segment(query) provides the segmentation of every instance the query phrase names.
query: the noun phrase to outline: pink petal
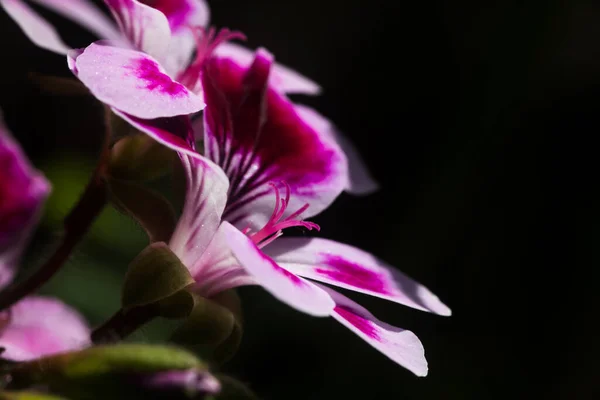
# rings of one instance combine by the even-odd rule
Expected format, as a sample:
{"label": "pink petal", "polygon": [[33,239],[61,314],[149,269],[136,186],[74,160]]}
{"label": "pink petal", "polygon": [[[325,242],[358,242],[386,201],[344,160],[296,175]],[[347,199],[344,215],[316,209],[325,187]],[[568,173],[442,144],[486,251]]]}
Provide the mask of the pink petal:
{"label": "pink petal", "polygon": [[21,0],[0,0],[0,5],[7,13],[19,26],[30,40],[38,46],[47,50],[60,54],[66,54],[69,48],[60,38],[57,32],[52,25],[42,18]]}
{"label": "pink petal", "polygon": [[170,242],[170,247],[186,266],[190,268],[192,274],[196,273],[193,269],[215,235],[219,226],[227,198],[228,180],[222,170],[207,159],[190,157],[186,155],[180,154],[181,161],[185,172],[187,188],[183,211]]}
{"label": "pink petal", "polygon": [[390,325],[380,321],[364,308],[346,297],[328,288],[323,287],[335,301],[336,306],[332,314],[334,318],[393,361],[406,368],[418,376],[426,376],[428,371],[427,362],[425,358],[423,345],[414,333]]}
{"label": "pink petal", "polygon": [[152,7],[161,11],[167,17],[172,33],[182,30],[187,30],[191,27],[204,27],[208,24],[210,16],[210,11],[207,4],[204,0],[153,0],[151,3]]}
{"label": "pink petal", "polygon": [[165,53],[169,45],[171,37],[171,33],[167,19],[161,11],[147,5],[143,4],[136,0],[105,0],[105,2],[110,9],[117,22],[123,34],[136,49],[144,52],[155,58],[160,59]]}
{"label": "pink petal", "polygon": [[96,7],[92,1],[84,0],[31,0],[50,9],[68,19],[88,29],[102,39],[107,39],[117,41],[123,41],[123,36],[111,19],[106,16],[103,12]]}
{"label": "pink petal", "polygon": [[201,97],[191,92],[181,84],[171,79],[155,60],[143,53],[137,51],[98,44],[94,43],[88,47],[79,55],[75,59],[73,71],[98,99],[110,106],[132,116],[145,119],[149,119],[189,114],[199,111],[205,106]]}
{"label": "pink petal", "polygon": [[414,308],[446,316],[451,315],[451,310],[440,301],[438,297],[422,285],[368,253],[348,245],[329,240],[316,238],[311,239],[303,238],[279,238],[265,248],[265,252],[287,269],[301,276],[396,302]]}
{"label": "pink petal", "polygon": [[82,348],[89,345],[89,338],[90,330],[81,316],[75,311],[58,300],[45,297],[33,296],[21,300],[9,310],[10,315],[8,324],[0,334],[0,347],[5,347],[5,352],[1,354],[3,358],[19,361],[24,361],[55,353]]}
{"label": "pink petal", "polygon": [[227,242],[228,224],[221,224],[208,246],[198,261],[192,266],[191,271],[196,283],[193,290],[205,297],[211,297],[226,290],[242,286],[259,284],[252,274],[251,276],[246,270],[238,261],[233,254]]}
{"label": "pink petal", "polygon": [[200,159],[205,159],[201,155],[196,152],[193,132],[189,117],[184,115],[166,118],[144,119],[135,117],[124,113],[113,108],[113,112],[139,130],[147,134],[154,139],[165,146],[183,154]]}
{"label": "pink petal", "polygon": [[248,237],[227,222],[223,222],[227,242],[237,260],[249,273],[255,277],[256,281],[277,298],[302,312],[315,316],[326,316],[330,315],[335,304],[325,291],[313,284],[299,277],[276,264],[271,258],[262,253]]}
{"label": "pink petal", "polygon": [[224,217],[236,225],[244,228],[248,225],[256,229],[261,228],[273,210],[274,198],[266,183],[284,181],[290,186],[292,202],[287,208],[291,214],[308,202],[310,206],[304,217],[317,214],[329,205],[341,192],[347,184],[347,161],[341,149],[330,137],[322,135],[303,120],[289,100],[267,85],[272,63],[271,55],[260,50],[248,70],[231,59],[214,57],[207,60],[202,82],[207,106],[204,114],[205,124],[205,154],[223,168],[230,178],[230,199]]}
{"label": "pink petal", "polygon": [[192,28],[199,27],[204,27],[208,24],[210,13],[208,6],[204,0],[156,0],[151,3],[152,7],[162,12],[167,17],[171,32],[171,38],[168,49],[160,60],[163,66],[172,76],[176,76],[186,68],[190,63],[197,44],[196,37]]}
{"label": "pink petal", "polygon": [[[270,78],[270,84],[282,93],[315,95],[320,94],[321,88],[318,84],[295,71],[287,67],[280,64],[275,64],[273,72]],[[240,65],[246,68],[250,66],[254,60],[255,52],[235,43],[225,42],[217,47],[215,51],[215,55],[231,59]]]}
{"label": "pink petal", "polygon": [[32,167],[18,145],[12,138],[3,122],[0,112],[0,248],[0,288],[4,287],[12,279],[20,256],[25,247],[34,228],[38,221],[42,206],[50,191],[50,185],[46,180],[43,175]]}
{"label": "pink petal", "polygon": [[349,172],[347,185],[345,189],[348,192],[357,195],[364,195],[373,193],[379,189],[379,185],[372,177],[358,151],[352,142],[336,129],[333,123],[313,109],[303,105],[295,105],[296,110],[303,120],[319,133],[330,137],[337,142],[344,152],[348,160],[348,164]]}

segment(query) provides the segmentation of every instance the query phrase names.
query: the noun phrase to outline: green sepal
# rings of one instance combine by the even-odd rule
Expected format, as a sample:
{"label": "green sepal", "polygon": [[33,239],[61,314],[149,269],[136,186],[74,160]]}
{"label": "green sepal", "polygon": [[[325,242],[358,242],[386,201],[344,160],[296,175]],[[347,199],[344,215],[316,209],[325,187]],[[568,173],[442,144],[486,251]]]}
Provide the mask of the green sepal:
{"label": "green sepal", "polygon": [[239,347],[242,334],[242,326],[232,311],[212,300],[187,292],[193,302],[193,308],[186,319],[172,334],[170,340],[185,347],[192,349],[201,355],[204,359],[208,360],[213,364],[220,364],[231,358]]}
{"label": "green sepal", "polygon": [[125,374],[132,373],[139,374],[169,370],[183,370],[192,368],[205,370],[206,366],[197,356],[183,349],[173,346],[163,346],[140,344],[123,343],[121,344],[96,346],[82,350],[58,354],[19,364],[9,370],[13,383],[20,387],[36,384],[47,384],[53,386],[67,384],[79,380],[119,374]]}
{"label": "green sepal", "polygon": [[186,267],[163,241],[151,244],[138,255],[131,263],[125,277],[122,294],[122,308],[125,313],[132,308],[156,303],[175,294],[189,285],[193,284],[194,280]]}
{"label": "green sepal", "polygon": [[146,232],[149,238],[150,242],[168,242],[171,237],[176,225],[176,218],[175,213],[170,203],[160,194],[133,182],[110,178],[108,181],[111,202],[117,210],[133,218]]}
{"label": "green sepal", "polygon": [[109,175],[117,179],[133,181],[147,181],[156,179],[170,172],[173,162],[176,158],[176,153],[143,133],[131,133],[132,128],[130,125],[122,126],[123,122],[119,117],[115,121],[113,116],[112,126],[113,130],[117,132],[117,137],[122,136],[111,149],[111,154],[109,166]]}

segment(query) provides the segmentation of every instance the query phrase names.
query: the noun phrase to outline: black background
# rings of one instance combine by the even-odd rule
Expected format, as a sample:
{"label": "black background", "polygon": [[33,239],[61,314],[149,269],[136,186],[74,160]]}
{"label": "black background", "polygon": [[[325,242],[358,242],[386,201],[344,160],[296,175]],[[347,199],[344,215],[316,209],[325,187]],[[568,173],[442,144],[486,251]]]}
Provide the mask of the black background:
{"label": "black background", "polygon": [[[257,288],[242,289],[247,329],[239,355],[224,369],[244,381],[265,399],[577,399],[600,398],[597,337],[600,222],[596,138],[600,128],[600,5],[595,1],[498,2],[437,1],[428,2],[315,0],[277,1],[213,0],[211,4],[213,24],[241,30],[248,35],[250,47],[266,46],[281,61],[317,81],[325,88],[320,98],[295,97],[331,118],[357,145],[383,189],[367,198],[342,195],[330,209],[313,219],[322,226],[322,236],[352,244],[374,253],[430,287],[455,313],[450,318],[435,316],[359,295],[353,296],[383,320],[414,331],[423,341],[430,366],[430,376],[418,379],[380,354],[332,320],[311,318],[291,310]],[[0,17],[2,48],[0,100],[7,122],[35,160],[56,149],[93,154],[100,141],[93,128],[79,129],[85,117],[86,102],[55,98],[39,92],[27,79],[28,71],[69,76],[64,58],[36,49],[3,13]],[[82,47],[94,37],[55,17],[68,43]]]}

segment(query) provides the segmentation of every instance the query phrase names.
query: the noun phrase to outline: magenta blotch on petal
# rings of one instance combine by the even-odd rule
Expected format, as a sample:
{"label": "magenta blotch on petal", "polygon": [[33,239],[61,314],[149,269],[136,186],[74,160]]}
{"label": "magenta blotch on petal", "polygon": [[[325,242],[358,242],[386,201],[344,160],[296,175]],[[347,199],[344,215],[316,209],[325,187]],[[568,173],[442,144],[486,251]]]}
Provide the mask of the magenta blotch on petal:
{"label": "magenta blotch on petal", "polygon": [[[275,64],[273,68],[273,72],[270,78],[270,84],[278,91],[282,93],[316,95],[321,92],[321,87],[315,82],[293,70],[280,64]],[[235,43],[227,43],[220,44],[215,51],[215,55],[233,60],[238,64],[246,68],[252,64],[255,56],[255,52]]]}
{"label": "magenta blotch on petal", "polygon": [[162,12],[168,20],[172,33],[198,26],[205,27],[208,23],[210,16],[209,8],[204,0],[146,0],[141,2],[143,2]]}
{"label": "magenta blotch on petal", "polygon": [[427,362],[425,358],[423,345],[414,333],[390,325],[380,321],[364,308],[341,294],[323,286],[321,287],[335,300],[336,306],[332,313],[333,318],[348,328],[372,346],[398,364],[406,368],[418,376],[426,376],[428,371]]}
{"label": "magenta blotch on petal", "polygon": [[76,56],[73,71],[99,100],[116,109],[137,118],[150,119],[190,114],[201,110],[205,106],[202,98],[170,78],[155,60],[143,53],[132,50],[94,43],[86,48],[82,53]]}
{"label": "magenta blotch on petal", "polygon": [[234,255],[242,266],[247,270],[249,274],[253,275],[258,283],[280,300],[297,309],[310,315],[323,317],[330,315],[335,305],[330,296],[317,286],[297,276],[291,272],[280,266],[258,249],[251,239],[236,228],[226,222],[222,222],[226,232],[226,240]]}
{"label": "magenta blotch on petal", "polygon": [[265,248],[265,252],[281,265],[300,276],[389,300],[417,309],[447,316],[451,315],[451,310],[444,304],[428,289],[404,274],[368,253],[364,251],[348,245],[329,240],[317,238],[281,238]]}
{"label": "magenta blotch on petal", "polygon": [[40,172],[36,171],[30,164],[15,141],[11,137],[4,123],[0,111],[0,249],[0,288],[6,285],[12,277],[20,255],[26,245],[36,223],[43,204],[50,191],[50,185]]}
{"label": "magenta blotch on petal", "polygon": [[2,358],[18,361],[24,361],[55,353],[83,348],[89,345],[89,338],[90,330],[83,318],[76,312],[58,300],[46,297],[34,296],[23,299],[8,310],[9,321],[0,332],[0,346],[5,348]]}

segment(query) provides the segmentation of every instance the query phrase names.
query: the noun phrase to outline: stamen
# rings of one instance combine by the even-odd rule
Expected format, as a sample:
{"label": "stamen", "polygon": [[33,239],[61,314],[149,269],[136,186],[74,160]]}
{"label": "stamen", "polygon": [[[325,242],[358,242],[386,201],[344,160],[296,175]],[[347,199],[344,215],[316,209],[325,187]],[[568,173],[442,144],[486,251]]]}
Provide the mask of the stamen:
{"label": "stamen", "polygon": [[246,40],[246,36],[242,33],[237,31],[231,31],[225,27],[217,32],[213,26],[208,29],[201,27],[190,27],[194,34],[197,46],[195,58],[191,63],[180,75],[177,80],[191,90],[195,90],[199,83],[201,71],[205,60],[209,58],[217,47],[224,42],[236,39],[242,40]]}
{"label": "stamen", "polygon": [[[310,206],[306,204],[286,218],[282,220],[283,215],[290,202],[290,188],[288,184],[284,182],[280,182],[285,188],[285,198],[282,198],[279,189],[273,182],[268,183],[275,190],[275,206],[272,215],[263,228],[257,232],[249,235],[252,240],[257,246],[262,248],[273,241],[277,238],[282,235],[284,229],[292,227],[303,227],[309,230],[315,229],[319,232],[320,228],[316,223],[300,220],[300,215]],[[248,234],[249,230],[245,228],[244,233]]]}

